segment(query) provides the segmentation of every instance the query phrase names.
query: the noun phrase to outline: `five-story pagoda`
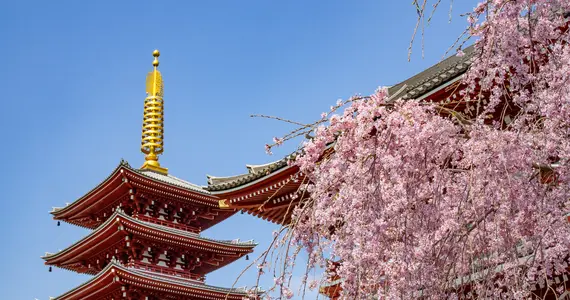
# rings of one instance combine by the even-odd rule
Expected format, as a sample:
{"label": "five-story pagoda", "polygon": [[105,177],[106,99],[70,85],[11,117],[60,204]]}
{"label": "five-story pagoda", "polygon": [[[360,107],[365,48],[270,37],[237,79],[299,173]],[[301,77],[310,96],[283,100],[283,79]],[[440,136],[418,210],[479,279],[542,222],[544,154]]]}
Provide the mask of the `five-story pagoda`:
{"label": "five-story pagoda", "polygon": [[255,245],[253,242],[223,241],[200,237],[200,232],[231,216],[236,210],[224,210],[219,207],[219,198],[203,188],[168,174],[168,170],[160,166],[157,158],[163,151],[163,83],[161,75],[157,69],[159,52],[154,50],[154,69],[147,76],[147,96],[145,100],[141,151],[146,154],[144,165],[139,169],[133,168],[124,161],[101,183],[82,197],[62,208],[54,208],[51,213],[55,219],[88,228],[93,230],[89,235],[58,253],[47,253],[43,258],[46,264],[70,270],[95,275],[92,279],[60,296],[55,299],[141,299],[145,300],[168,299],[241,299],[252,294],[242,289],[229,289],[210,286],[204,283],[205,275],[252,252]]}

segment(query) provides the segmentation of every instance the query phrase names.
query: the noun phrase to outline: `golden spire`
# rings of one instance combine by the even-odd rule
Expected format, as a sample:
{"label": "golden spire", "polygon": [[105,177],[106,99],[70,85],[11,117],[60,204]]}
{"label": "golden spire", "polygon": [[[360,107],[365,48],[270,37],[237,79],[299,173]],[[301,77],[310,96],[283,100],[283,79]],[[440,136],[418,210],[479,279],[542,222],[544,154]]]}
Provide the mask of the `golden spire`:
{"label": "golden spire", "polygon": [[164,144],[163,140],[164,134],[163,121],[164,123],[163,98],[163,83],[161,74],[157,69],[159,63],[158,58],[160,54],[156,49],[153,53],[154,59],[153,63],[154,69],[147,75],[146,84],[146,90],[147,96],[145,100],[142,133],[141,151],[146,154],[144,163],[141,169],[147,169],[166,174],[169,169],[161,167],[158,161],[158,156],[163,152]]}

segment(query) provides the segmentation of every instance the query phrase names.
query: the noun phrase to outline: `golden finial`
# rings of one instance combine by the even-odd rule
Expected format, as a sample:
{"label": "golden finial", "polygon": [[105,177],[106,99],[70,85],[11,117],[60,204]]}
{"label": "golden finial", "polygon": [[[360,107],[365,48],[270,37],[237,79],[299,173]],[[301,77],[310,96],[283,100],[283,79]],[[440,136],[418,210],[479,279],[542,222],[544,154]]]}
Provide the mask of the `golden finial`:
{"label": "golden finial", "polygon": [[164,144],[163,140],[164,134],[164,117],[163,84],[162,77],[157,68],[159,64],[158,58],[160,54],[158,50],[153,50],[154,59],[153,64],[154,70],[147,75],[146,86],[146,90],[147,96],[145,100],[144,109],[142,133],[141,151],[146,154],[144,163],[141,169],[149,169],[160,173],[167,174],[168,169],[161,167],[158,161],[158,156],[163,152]]}
{"label": "golden finial", "polygon": [[153,66],[156,67],[160,66],[159,65],[158,57],[160,56],[160,52],[158,50],[154,50],[153,53],[153,55],[155,58],[153,62]]}

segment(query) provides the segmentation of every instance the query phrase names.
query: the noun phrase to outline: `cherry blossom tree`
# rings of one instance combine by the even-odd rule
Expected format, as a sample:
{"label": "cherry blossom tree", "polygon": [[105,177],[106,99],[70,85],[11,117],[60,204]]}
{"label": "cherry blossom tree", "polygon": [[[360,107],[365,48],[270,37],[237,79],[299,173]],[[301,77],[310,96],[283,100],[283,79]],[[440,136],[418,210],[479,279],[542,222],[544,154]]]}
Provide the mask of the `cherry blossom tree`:
{"label": "cherry blossom tree", "polygon": [[[293,210],[292,222],[277,234],[273,246],[280,252],[272,262],[265,252],[258,262],[262,271],[273,264],[276,288],[284,298],[303,295],[303,291],[292,291],[288,282],[295,266],[301,264],[307,275],[303,288],[314,288],[328,280],[322,271],[332,261],[340,262],[335,272],[341,279],[341,297],[345,299],[401,299],[492,298],[519,299],[561,294],[568,288],[555,277],[567,273],[570,244],[569,206],[570,108],[570,37],[568,30],[570,0],[485,0],[467,15],[469,37],[475,38],[475,50],[457,98],[432,102],[399,99],[381,87],[372,96],[358,96],[336,104],[315,123],[300,128],[267,146],[268,150],[291,138],[310,132],[311,136],[291,163],[298,166],[306,181],[297,195],[303,200]],[[415,1],[422,14],[427,2]],[[308,260],[299,263],[300,253],[307,253]],[[464,55],[459,43],[457,56]]]}

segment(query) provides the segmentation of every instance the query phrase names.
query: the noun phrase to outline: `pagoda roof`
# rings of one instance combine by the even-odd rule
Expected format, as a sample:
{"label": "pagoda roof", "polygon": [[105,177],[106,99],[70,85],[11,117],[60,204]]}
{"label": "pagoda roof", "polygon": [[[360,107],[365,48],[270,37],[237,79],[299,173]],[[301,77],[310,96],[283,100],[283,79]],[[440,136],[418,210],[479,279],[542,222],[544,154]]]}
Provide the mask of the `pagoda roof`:
{"label": "pagoda roof", "polygon": [[137,269],[133,267],[125,267],[116,261],[112,261],[104,269],[91,279],[84,283],[60,296],[55,298],[55,300],[67,300],[73,299],[92,300],[101,299],[103,296],[108,295],[114,291],[121,291],[121,287],[127,285],[132,288],[158,293],[162,295],[177,296],[181,299],[242,299],[248,294],[246,290],[242,288],[224,288],[206,285],[198,281],[170,277],[150,272]]}
{"label": "pagoda roof", "polygon": [[92,274],[96,273],[91,269],[87,269],[77,264],[84,260],[103,251],[107,248],[115,245],[124,240],[125,236],[131,234],[135,237],[140,236],[145,239],[156,240],[166,243],[187,248],[195,248],[205,252],[212,252],[232,259],[225,260],[217,266],[208,267],[205,271],[210,272],[237,259],[246,254],[251,253],[253,248],[258,244],[252,241],[241,242],[238,240],[219,240],[202,237],[198,234],[186,231],[135,219],[129,216],[120,210],[118,210],[96,229],[82,239],[63,250],[56,253],[47,253],[42,257],[48,265],[55,265],[63,268],[85,273]]}
{"label": "pagoda roof", "polygon": [[101,209],[124,196],[134,187],[142,187],[157,193],[178,198],[191,203],[213,208],[217,208],[219,199],[209,191],[201,187],[171,175],[166,175],[150,170],[144,170],[132,168],[127,162],[122,160],[111,174],[90,191],[78,199],[64,207],[54,207],[50,213],[54,216],[54,219],[61,220],[78,225],[90,228],[94,228],[101,222],[87,222],[83,221],[90,213],[97,209]]}

